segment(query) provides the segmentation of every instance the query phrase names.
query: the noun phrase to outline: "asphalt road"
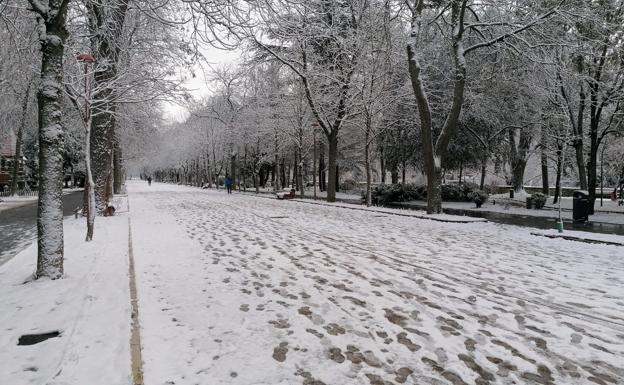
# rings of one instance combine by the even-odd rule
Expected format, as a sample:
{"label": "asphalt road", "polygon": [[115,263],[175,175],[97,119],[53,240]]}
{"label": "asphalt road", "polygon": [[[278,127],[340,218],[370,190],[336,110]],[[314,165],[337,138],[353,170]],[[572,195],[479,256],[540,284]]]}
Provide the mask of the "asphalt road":
{"label": "asphalt road", "polygon": [[[0,266],[6,262],[36,239],[37,200],[27,205],[1,211],[0,214]],[[82,199],[82,192],[75,192],[63,196],[63,210],[65,216],[73,215],[75,208],[81,205]]]}

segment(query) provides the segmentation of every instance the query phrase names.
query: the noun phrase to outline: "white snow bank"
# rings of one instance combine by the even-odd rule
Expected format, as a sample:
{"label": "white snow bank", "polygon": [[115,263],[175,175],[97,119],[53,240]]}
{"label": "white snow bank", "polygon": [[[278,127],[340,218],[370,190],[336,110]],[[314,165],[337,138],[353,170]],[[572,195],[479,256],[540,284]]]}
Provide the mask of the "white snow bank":
{"label": "white snow bank", "polygon": [[289,201],[313,204],[330,206],[355,210],[360,210],[395,215],[405,216],[414,218],[444,222],[463,223],[486,222],[488,221],[483,218],[478,218],[466,216],[462,216],[443,214],[424,214],[416,211],[405,209],[398,209],[378,207],[368,207],[361,205],[337,202],[329,203],[331,202],[313,201],[302,199],[292,199]]}
{"label": "white snow bank", "polygon": [[[34,243],[0,268],[0,384],[26,384],[67,385],[71,384],[106,385],[126,385],[130,383],[130,355],[129,351],[130,305],[128,290],[128,242],[128,220],[125,215],[106,218],[96,218],[94,240],[88,244],[84,240],[86,230],[84,219],[68,219],[64,220],[65,264],[65,275],[63,279],[52,281],[44,279],[23,284],[35,272],[37,247]],[[22,335],[56,331],[61,331],[61,336],[30,346],[17,346],[18,340]]]}
{"label": "white snow bank", "polygon": [[538,234],[550,237],[566,237],[578,239],[580,241],[585,241],[590,243],[595,242],[601,242],[621,244],[624,245],[624,236],[612,235],[609,234],[591,233],[580,231],[576,231],[564,230],[564,232],[560,233],[556,230],[536,230],[531,232],[534,234]]}

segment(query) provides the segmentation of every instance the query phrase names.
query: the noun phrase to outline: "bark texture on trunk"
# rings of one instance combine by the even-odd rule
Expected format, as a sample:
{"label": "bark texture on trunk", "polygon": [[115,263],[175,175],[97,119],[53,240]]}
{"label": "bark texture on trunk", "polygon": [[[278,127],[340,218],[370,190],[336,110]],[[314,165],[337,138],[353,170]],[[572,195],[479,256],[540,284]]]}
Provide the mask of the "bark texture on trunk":
{"label": "bark texture on trunk", "polygon": [[123,179],[124,181],[123,173],[123,169],[122,150],[118,140],[115,140],[114,146],[113,161],[113,173],[114,177],[113,194],[122,194]]}
{"label": "bark texture on trunk", "polygon": [[62,1],[49,1],[44,4],[32,0],[31,4],[38,15],[42,58],[41,63],[41,80],[38,93],[39,159],[39,190],[37,224],[38,236],[38,253],[36,278],[47,277],[53,279],[61,278],[63,274],[63,258],[64,254],[62,196],[63,168],[63,142],[64,128],[62,124],[62,102],[63,66],[64,46],[68,33],[65,26],[68,0]]}
{"label": "bark texture on trunk", "polygon": [[520,133],[517,145],[515,140],[517,126],[509,129],[509,138],[512,174],[511,184],[514,191],[519,192],[523,190],[524,186],[524,175],[526,166],[528,161],[530,145],[532,139],[530,131],[526,128],[520,128]]}
{"label": "bark texture on trunk", "polygon": [[561,194],[561,181],[563,169],[562,163],[563,161],[563,148],[562,144],[557,143],[557,166],[556,174],[555,191],[553,200],[553,204],[557,203],[560,198]]}
{"label": "bark texture on trunk", "polygon": [[422,24],[424,1],[416,1],[412,8],[411,30],[407,46],[408,68],[412,86],[416,100],[419,113],[424,163],[424,170],[427,176],[427,214],[442,213],[441,184],[441,165],[449,143],[455,131],[463,104],[466,78],[466,72],[465,53],[463,43],[463,17],[466,3],[459,0],[453,0],[450,5],[451,14],[453,60],[455,73],[453,95],[449,112],[434,145],[432,113],[426,90],[421,78],[420,47],[420,33]]}
{"label": "bark texture on trunk", "polygon": [[337,158],[337,151],[338,145],[337,130],[333,130],[328,137],[329,146],[328,157],[328,172],[327,195],[327,202],[335,202],[336,196],[337,186]]}
{"label": "bark texture on trunk", "polygon": [[548,158],[547,150],[548,148],[548,136],[546,124],[542,124],[541,137],[541,165],[542,187],[542,193],[549,197],[550,192],[549,185]]}
{"label": "bark texture on trunk", "polygon": [[112,0],[106,3],[93,2],[89,4],[89,18],[93,36],[91,43],[91,47],[96,59],[96,65],[94,75],[95,87],[91,134],[91,156],[97,212],[102,216],[108,213],[107,207],[112,198],[113,192],[113,156],[115,143],[116,119],[115,87],[114,83],[117,78],[123,28],[130,0]]}

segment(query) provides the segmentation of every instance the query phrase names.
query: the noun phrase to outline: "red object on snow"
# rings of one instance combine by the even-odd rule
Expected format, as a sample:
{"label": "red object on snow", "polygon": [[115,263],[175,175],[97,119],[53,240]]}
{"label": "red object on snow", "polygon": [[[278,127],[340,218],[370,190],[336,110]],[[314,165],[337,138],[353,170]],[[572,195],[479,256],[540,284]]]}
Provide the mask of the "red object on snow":
{"label": "red object on snow", "polygon": [[84,53],[77,55],[77,60],[81,62],[91,63],[95,62],[95,58],[90,54]]}

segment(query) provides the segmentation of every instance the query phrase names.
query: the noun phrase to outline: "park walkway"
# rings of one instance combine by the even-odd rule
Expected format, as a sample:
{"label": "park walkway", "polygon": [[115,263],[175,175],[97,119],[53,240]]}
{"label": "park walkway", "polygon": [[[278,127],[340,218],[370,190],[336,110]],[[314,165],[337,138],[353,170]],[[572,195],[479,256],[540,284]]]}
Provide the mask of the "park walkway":
{"label": "park walkway", "polygon": [[533,237],[527,229],[486,223],[459,224],[435,222],[380,213],[265,199],[178,186],[130,181],[128,187],[146,384],[357,384],[410,383],[468,384],[503,383],[575,384],[624,382],[624,292],[622,248]]}

